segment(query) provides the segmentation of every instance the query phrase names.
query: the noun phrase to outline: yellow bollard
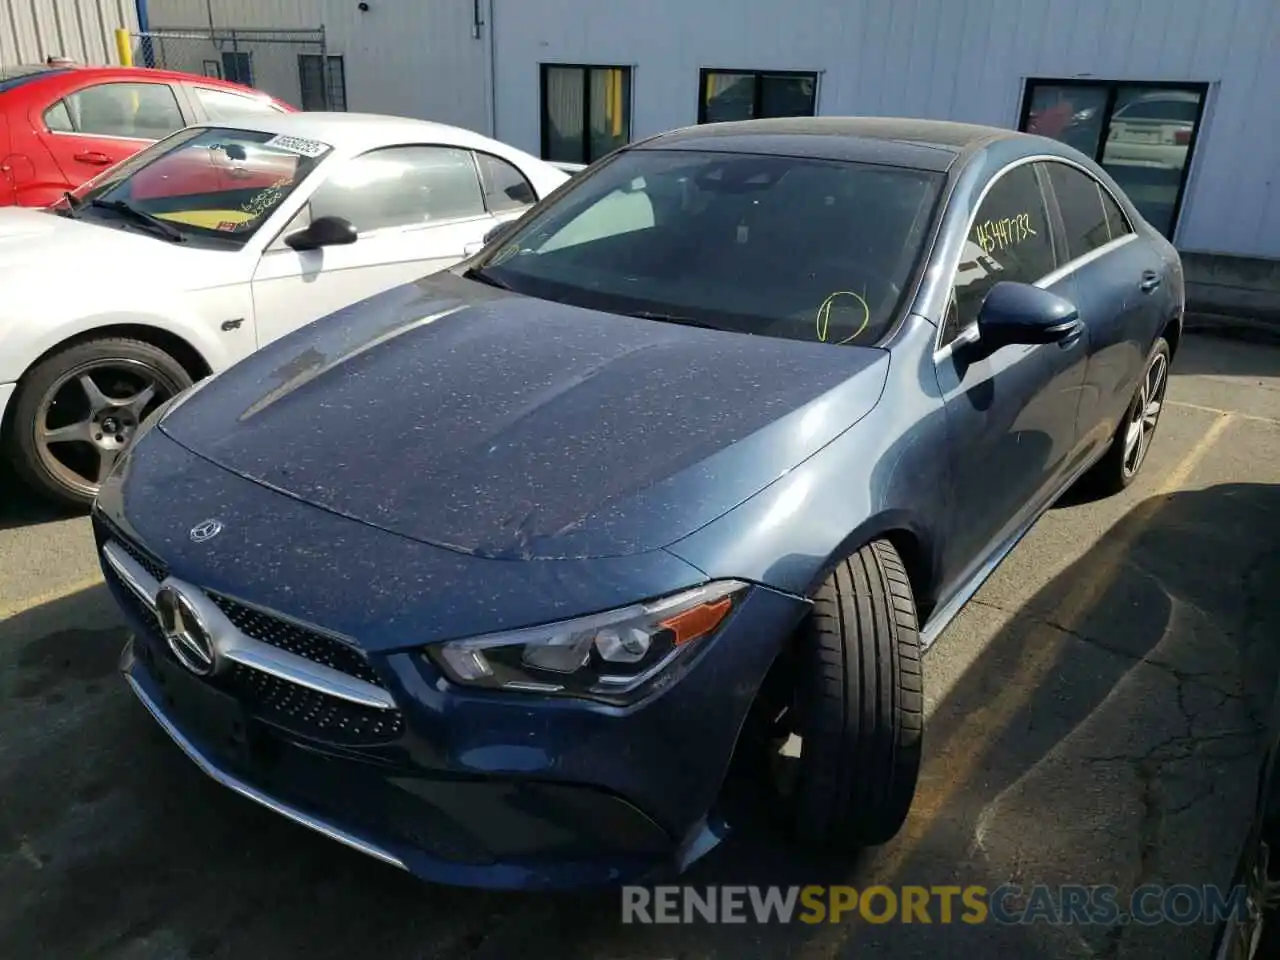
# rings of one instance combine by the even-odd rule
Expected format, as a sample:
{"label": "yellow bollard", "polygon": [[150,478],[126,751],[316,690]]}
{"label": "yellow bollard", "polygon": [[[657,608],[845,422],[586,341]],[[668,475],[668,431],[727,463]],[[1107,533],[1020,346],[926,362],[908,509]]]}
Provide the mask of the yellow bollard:
{"label": "yellow bollard", "polygon": [[126,28],[118,28],[114,31],[119,59],[122,66],[130,67],[133,66],[133,60],[131,42],[131,36],[129,32]]}

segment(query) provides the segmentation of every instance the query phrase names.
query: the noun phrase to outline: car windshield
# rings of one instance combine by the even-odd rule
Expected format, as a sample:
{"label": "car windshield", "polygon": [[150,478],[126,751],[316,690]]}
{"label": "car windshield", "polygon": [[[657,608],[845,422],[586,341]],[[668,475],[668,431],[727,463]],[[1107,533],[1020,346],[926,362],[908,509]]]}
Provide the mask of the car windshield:
{"label": "car windshield", "polygon": [[914,169],[804,158],[641,148],[622,153],[577,183],[474,264],[467,275],[529,295],[617,313],[763,335],[840,344],[871,345],[889,331],[918,260],[939,193],[940,175]]}
{"label": "car windshield", "polygon": [[139,153],[79,189],[56,209],[59,214],[152,230],[167,239],[190,240],[234,248],[242,247],[261,225],[332,149],[328,144],[264,132],[224,128],[196,127],[183,130]]}

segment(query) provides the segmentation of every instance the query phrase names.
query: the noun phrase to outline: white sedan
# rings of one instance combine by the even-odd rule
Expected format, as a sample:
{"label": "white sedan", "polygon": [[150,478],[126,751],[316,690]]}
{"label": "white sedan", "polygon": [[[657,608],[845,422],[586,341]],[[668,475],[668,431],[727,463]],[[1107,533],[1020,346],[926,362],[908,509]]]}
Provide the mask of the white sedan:
{"label": "white sedan", "polygon": [[486,235],[558,187],[570,174],[528,154],[469,131],[429,122],[354,114],[303,113],[241,120],[235,126],[199,125],[177,132],[95,179],[49,210],[0,209],[0,440],[19,477],[50,498],[75,505],[89,503],[123,447],[147,413],[176,392],[322,315],[455,263],[479,249]]}

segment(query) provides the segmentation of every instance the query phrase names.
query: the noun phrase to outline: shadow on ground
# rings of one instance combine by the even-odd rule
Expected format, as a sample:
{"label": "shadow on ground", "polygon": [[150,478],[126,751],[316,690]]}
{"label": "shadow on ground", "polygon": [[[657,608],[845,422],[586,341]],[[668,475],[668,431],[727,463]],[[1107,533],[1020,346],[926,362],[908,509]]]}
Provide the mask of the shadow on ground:
{"label": "shadow on ground", "polygon": [[[123,634],[103,588],[97,588],[0,622],[0,908],[0,937],[13,955],[48,958],[437,957],[447,960],[554,956],[561,958],[927,957],[971,954],[1004,958],[1092,956],[1203,960],[1212,932],[1208,927],[1088,928],[845,923],[839,926],[621,926],[617,891],[545,896],[494,894],[429,887],[300,829],[216,787],[185,761],[112,675]],[[891,884],[1112,883],[1126,891],[1143,882],[1226,883],[1250,812],[1260,715],[1273,689],[1280,611],[1270,596],[1280,578],[1280,497],[1275,486],[1230,484],[1143,501],[1086,554],[1020,610],[981,609],[999,623],[988,646],[939,705],[930,728],[926,764],[912,820],[897,841],[859,858],[802,856],[767,829],[736,837],[690,872],[688,884]]]}
{"label": "shadow on ground", "polygon": [[17,478],[9,467],[0,462],[0,531],[46,523],[81,515],[84,511],[77,512],[58,508],[32,494]]}
{"label": "shadow on ground", "polygon": [[1230,376],[1280,379],[1280,350],[1240,338],[1187,333],[1178,354],[1174,372],[1175,376]]}

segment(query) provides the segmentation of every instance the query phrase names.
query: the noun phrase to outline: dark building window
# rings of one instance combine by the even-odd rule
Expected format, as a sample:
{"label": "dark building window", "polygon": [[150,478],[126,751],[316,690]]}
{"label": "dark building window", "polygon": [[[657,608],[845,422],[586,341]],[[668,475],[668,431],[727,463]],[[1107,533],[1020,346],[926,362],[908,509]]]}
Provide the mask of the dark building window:
{"label": "dark building window", "polygon": [[1173,236],[1204,108],[1207,85],[1035,79],[1027,82],[1020,125],[1021,130],[1052,137],[1068,144],[1100,163],[1123,189],[1145,218],[1168,238]]}
{"label": "dark building window", "polygon": [[[343,111],[347,110],[344,61],[342,55],[330,55],[324,58],[318,54],[298,54],[301,102],[302,110]],[[324,67],[327,62],[327,74]]]}
{"label": "dark building window", "polygon": [[699,123],[707,123],[777,117],[814,116],[816,110],[817,73],[740,71],[703,69],[700,76]]}
{"label": "dark building window", "polygon": [[247,52],[240,52],[226,51],[221,54],[223,73],[223,78],[228,81],[249,86],[253,86],[253,80],[251,54]]}
{"label": "dark building window", "polygon": [[631,71],[629,67],[543,64],[541,72],[542,138],[542,157],[547,160],[572,163],[590,163],[629,142],[631,126]]}

